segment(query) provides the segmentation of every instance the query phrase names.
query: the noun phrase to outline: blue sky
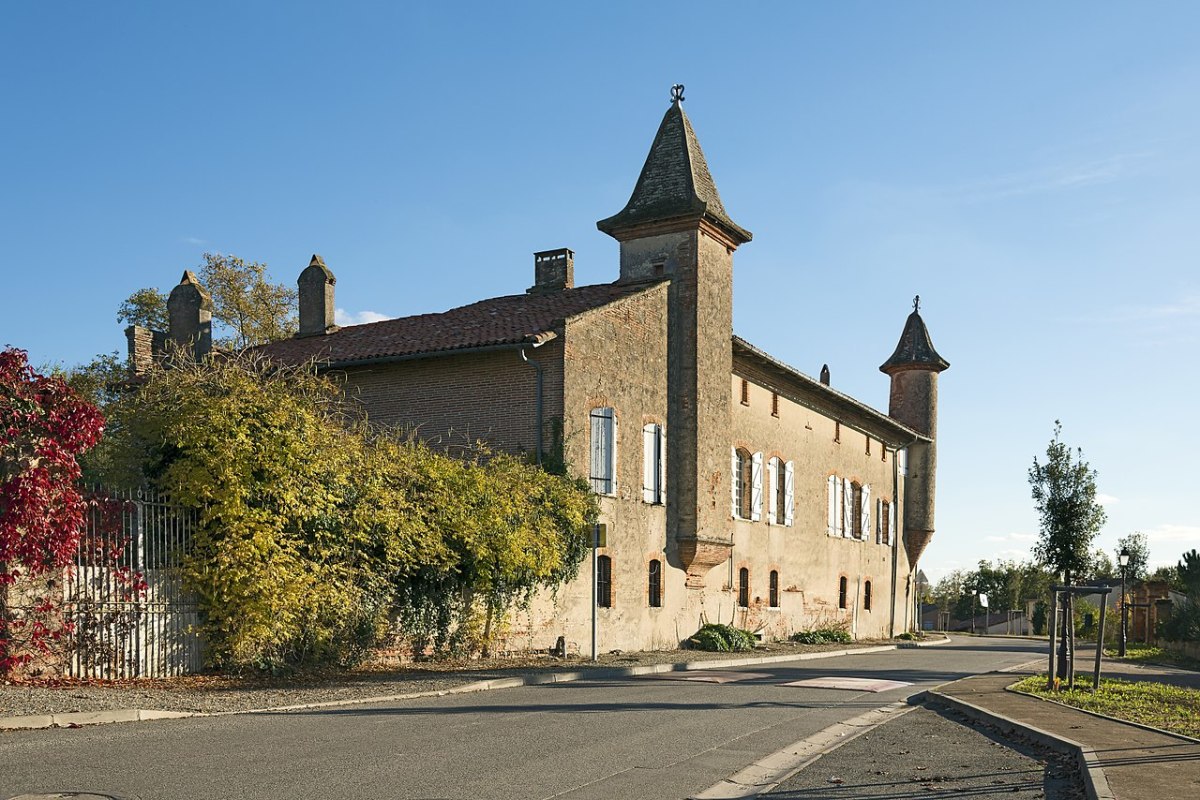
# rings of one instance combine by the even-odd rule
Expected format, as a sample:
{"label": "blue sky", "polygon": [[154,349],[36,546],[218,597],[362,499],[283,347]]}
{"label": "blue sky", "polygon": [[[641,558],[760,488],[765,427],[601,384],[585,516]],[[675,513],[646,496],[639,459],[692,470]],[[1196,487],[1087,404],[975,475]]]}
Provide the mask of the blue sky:
{"label": "blue sky", "polygon": [[735,330],[810,375],[829,362],[835,386],[885,410],[888,380],[876,370],[894,346],[916,293],[938,349],[953,365],[941,380],[938,532],[922,563],[932,578],[984,558],[1024,556],[1038,528],[1025,475],[1061,418],[1065,437],[1097,468],[1110,519],[1098,543],[1111,550],[1119,536],[1141,529],[1150,536],[1153,563],[1171,563],[1200,540],[1191,504],[1200,312],[1200,47],[1200,6],[1190,3],[1021,2],[574,4],[38,3],[6,4],[1,20],[0,237],[4,247],[0,343],[21,346],[37,361],[75,363],[124,346],[114,309],[140,285],[167,288],[208,249],[268,263],[276,279],[291,282],[317,251],[338,275],[338,306],[356,319],[437,311],[529,286],[533,250],[572,247],[580,284],[615,279],[617,247],[594,223],[623,207],[675,82],[687,84],[686,104],[731,217],[756,235],[735,258]]}

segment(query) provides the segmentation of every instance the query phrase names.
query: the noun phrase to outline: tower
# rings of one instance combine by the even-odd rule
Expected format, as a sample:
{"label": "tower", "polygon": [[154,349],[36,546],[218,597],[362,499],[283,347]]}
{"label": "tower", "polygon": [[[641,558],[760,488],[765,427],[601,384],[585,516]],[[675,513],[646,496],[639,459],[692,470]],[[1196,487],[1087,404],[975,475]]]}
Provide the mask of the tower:
{"label": "tower", "polygon": [[686,570],[688,586],[703,587],[705,572],[728,559],[732,543],[732,525],[729,514],[730,377],[732,370],[732,254],[737,247],[751,239],[751,234],[733,222],[726,212],[689,119],[683,111],[683,86],[672,87],[671,104],[664,116],[629,201],[618,214],[598,222],[597,227],[620,242],[620,283],[669,280],[667,362],[667,483],[668,557]]}
{"label": "tower", "polygon": [[188,270],[183,273],[180,283],[170,292],[167,302],[169,328],[168,333],[169,339],[177,346],[191,352],[196,359],[201,359],[211,351],[212,344],[211,323],[213,308],[212,299],[192,271]]}
{"label": "tower", "polygon": [[328,268],[320,255],[314,254],[308,266],[301,273],[298,279],[298,301],[299,323],[298,337],[322,335],[336,331],[334,297],[336,278]]}
{"label": "tower", "polygon": [[919,313],[919,296],[914,299],[913,310],[907,319],[901,337],[893,354],[880,368],[890,379],[889,416],[930,438],[928,442],[918,441],[908,447],[908,469],[904,494],[904,541],[910,565],[914,566],[934,533],[936,458],[937,395],[938,374],[951,366],[935,350],[928,331]]}

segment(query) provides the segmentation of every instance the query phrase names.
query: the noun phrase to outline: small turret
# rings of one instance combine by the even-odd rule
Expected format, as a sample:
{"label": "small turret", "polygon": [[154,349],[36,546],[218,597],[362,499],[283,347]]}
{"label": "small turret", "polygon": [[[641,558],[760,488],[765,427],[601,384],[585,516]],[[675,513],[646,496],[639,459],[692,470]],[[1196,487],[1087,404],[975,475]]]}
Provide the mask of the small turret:
{"label": "small turret", "polygon": [[296,337],[322,335],[336,331],[334,290],[336,278],[326,265],[320,255],[314,254],[308,267],[303,270],[297,281],[298,287],[299,330]]}
{"label": "small turret", "polygon": [[212,344],[211,324],[213,307],[212,299],[192,271],[186,269],[179,284],[170,292],[167,303],[169,325],[168,338],[178,347],[189,350],[197,360],[211,352]]}
{"label": "small turret", "polygon": [[936,462],[937,394],[938,374],[950,367],[949,363],[937,353],[919,311],[920,299],[917,295],[894,353],[879,369],[891,378],[889,416],[930,438],[931,442],[917,442],[909,446],[904,496],[904,538],[910,566],[915,566],[921,554],[931,539],[934,531]]}

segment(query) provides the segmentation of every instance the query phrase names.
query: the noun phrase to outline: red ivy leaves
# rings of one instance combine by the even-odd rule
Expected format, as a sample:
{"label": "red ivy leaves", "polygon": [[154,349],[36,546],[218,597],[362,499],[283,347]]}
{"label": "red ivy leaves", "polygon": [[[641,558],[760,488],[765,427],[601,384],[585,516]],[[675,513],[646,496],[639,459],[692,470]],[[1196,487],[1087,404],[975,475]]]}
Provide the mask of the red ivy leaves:
{"label": "red ivy leaves", "polygon": [[[90,501],[84,499],[76,485],[81,473],[76,457],[97,444],[104,430],[104,417],[96,407],[78,398],[62,379],[37,373],[28,363],[27,352],[8,347],[0,352],[0,592],[4,592],[21,577],[34,577],[71,566],[78,549]],[[57,615],[53,599],[41,598],[33,610],[40,616],[29,625],[13,617],[5,602],[0,604],[0,675],[28,659],[28,654],[14,648],[20,638],[25,646],[41,652],[68,627]]]}

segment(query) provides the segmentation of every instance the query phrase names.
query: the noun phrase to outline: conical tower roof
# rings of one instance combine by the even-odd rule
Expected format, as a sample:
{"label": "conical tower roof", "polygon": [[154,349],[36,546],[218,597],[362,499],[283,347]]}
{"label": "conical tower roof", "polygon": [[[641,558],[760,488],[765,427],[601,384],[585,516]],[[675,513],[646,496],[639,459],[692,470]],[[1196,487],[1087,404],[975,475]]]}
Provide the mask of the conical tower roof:
{"label": "conical tower roof", "polygon": [[939,372],[949,368],[950,364],[938,354],[933,345],[928,331],[919,313],[919,295],[914,301],[914,309],[907,319],[901,336],[893,355],[879,368],[883,372],[890,375],[903,370],[916,369]]}
{"label": "conical tower roof", "polygon": [[682,107],[682,86],[673,87],[673,102],[664,116],[633,192],[624,209],[615,215],[596,223],[599,230],[619,239],[622,230],[650,223],[679,219],[707,219],[722,229],[739,244],[749,241],[753,235],[731,220],[724,207],[693,128]]}

